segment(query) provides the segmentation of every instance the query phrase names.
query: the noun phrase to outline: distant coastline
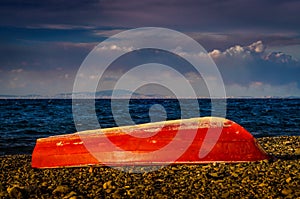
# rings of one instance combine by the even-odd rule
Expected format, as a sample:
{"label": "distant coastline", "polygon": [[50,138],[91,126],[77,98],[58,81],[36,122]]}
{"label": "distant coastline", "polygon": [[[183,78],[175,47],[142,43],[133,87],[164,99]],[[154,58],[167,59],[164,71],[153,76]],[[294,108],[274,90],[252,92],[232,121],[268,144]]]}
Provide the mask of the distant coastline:
{"label": "distant coastline", "polygon": [[[0,95],[0,99],[74,99],[129,99],[177,99],[173,96],[166,96],[157,94],[155,95],[147,95],[127,90],[104,90],[102,91],[97,91],[96,93],[90,92],[68,93],[61,93],[54,95],[39,95],[35,94],[23,95]],[[270,99],[268,98],[275,99],[300,99],[300,96],[227,96],[224,98],[229,99]],[[225,99],[222,97],[218,97],[198,96],[197,99]],[[188,97],[178,97],[178,99],[194,99],[196,98],[192,97],[186,96]]]}

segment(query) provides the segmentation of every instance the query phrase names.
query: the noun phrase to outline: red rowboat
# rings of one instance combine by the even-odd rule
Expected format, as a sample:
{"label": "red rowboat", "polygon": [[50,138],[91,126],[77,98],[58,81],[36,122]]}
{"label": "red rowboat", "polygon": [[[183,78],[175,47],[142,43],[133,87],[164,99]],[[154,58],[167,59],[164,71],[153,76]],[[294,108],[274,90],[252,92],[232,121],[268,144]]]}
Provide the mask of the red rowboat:
{"label": "red rowboat", "polygon": [[227,119],[214,117],[203,117],[196,118],[158,122],[138,125],[92,130],[71,134],[54,136],[38,139],[32,155],[32,167],[37,168],[45,168],[68,167],[91,165],[106,165],[110,166],[127,165],[138,165],[191,164],[218,162],[237,162],[256,161],[265,159],[269,159],[269,157],[258,144],[253,136],[246,130],[236,123]]}

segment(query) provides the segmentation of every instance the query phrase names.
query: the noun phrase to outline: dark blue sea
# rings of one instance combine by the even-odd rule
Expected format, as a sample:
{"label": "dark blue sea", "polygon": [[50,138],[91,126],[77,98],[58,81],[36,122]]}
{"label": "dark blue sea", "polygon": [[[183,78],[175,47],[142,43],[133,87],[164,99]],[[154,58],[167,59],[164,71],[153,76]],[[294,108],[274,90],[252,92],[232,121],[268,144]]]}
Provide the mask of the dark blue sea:
{"label": "dark blue sea", "polygon": [[[77,131],[74,123],[72,111],[72,99],[2,99],[0,102],[0,155],[11,154],[30,154],[34,147],[36,139],[53,135],[73,133]],[[256,137],[291,135],[300,135],[300,99],[271,99],[227,99],[227,106],[226,117],[238,123],[244,127]],[[210,116],[212,112],[211,99],[198,99],[200,111],[189,114],[181,115],[181,108],[180,103],[184,103],[186,108],[191,104],[191,100],[187,99],[180,102],[176,99],[133,99],[129,101],[123,100],[115,100],[113,104],[117,105],[117,109],[112,113],[111,104],[111,100],[107,99],[98,99],[95,103],[96,117],[101,128],[111,127],[119,125],[129,125],[133,122],[137,124],[151,122],[155,117],[155,121],[203,116]],[[86,113],[85,128],[89,129],[98,128],[95,126],[89,126],[88,121],[89,114]],[[157,107],[154,111],[150,107]],[[80,103],[85,104],[84,99]],[[127,115],[131,116],[128,119]]]}

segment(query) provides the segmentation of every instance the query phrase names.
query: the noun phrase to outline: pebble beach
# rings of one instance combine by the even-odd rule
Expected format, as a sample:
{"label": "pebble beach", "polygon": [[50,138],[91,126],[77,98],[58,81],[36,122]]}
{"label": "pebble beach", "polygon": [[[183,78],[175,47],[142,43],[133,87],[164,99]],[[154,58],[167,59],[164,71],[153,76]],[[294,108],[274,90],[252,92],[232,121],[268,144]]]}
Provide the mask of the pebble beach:
{"label": "pebble beach", "polygon": [[93,167],[62,168],[54,169],[35,169],[31,168],[31,155],[11,155],[1,156],[1,165],[0,176],[1,180],[0,189],[0,198],[62,198],[66,199],[87,198],[300,198],[300,136],[282,136],[278,137],[265,137],[256,139],[265,151],[273,157],[272,159],[255,162],[239,163],[220,163],[189,165],[171,165],[162,167],[156,166],[149,169],[158,169],[156,170],[147,172],[148,167],[140,167],[136,166],[120,168],[119,169],[101,166]]}

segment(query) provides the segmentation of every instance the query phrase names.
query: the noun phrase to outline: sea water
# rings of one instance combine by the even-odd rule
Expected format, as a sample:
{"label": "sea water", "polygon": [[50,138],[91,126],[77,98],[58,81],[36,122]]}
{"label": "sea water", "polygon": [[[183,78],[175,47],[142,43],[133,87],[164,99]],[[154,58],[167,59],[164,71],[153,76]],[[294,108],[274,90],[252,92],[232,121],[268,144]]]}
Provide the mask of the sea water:
{"label": "sea water", "polygon": [[[79,104],[72,104],[72,99],[0,99],[0,155],[11,154],[27,154],[31,153],[35,145],[36,139],[53,135],[66,134],[73,133],[77,131],[73,118],[72,105],[76,106]],[[200,108],[197,112],[188,110],[194,109],[195,100],[189,99],[182,100],[172,99],[134,99],[130,100],[120,99],[116,100],[102,99],[97,99],[94,104],[94,112],[81,112],[85,118],[84,122],[76,121],[76,125],[81,125],[87,129],[105,128],[110,127],[145,123],[155,121],[206,116],[210,116],[212,113],[211,99],[198,99],[198,103]],[[272,98],[266,99],[226,99],[226,118],[235,121],[247,129],[250,133],[256,137],[291,135],[300,135],[300,99]],[[89,117],[97,117],[99,124],[94,126],[89,124]],[[85,99],[79,101],[83,106],[85,103]],[[185,112],[180,108],[185,107]]]}

